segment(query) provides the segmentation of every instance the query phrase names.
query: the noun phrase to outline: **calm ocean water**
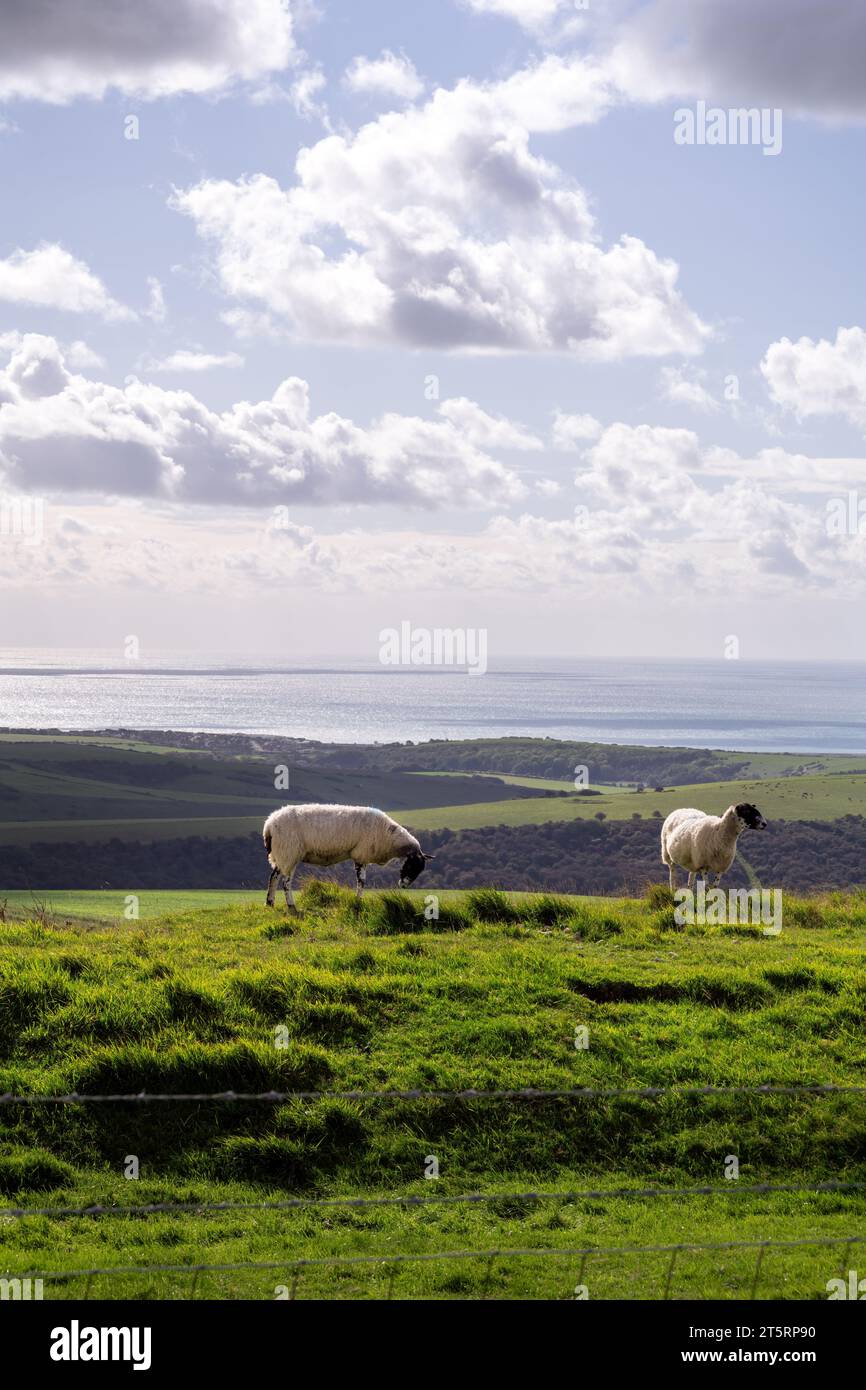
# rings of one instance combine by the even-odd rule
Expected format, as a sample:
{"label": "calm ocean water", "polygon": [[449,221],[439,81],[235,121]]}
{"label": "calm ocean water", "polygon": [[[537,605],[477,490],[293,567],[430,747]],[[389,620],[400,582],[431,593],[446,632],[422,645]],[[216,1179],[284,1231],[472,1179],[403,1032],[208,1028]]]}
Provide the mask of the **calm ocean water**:
{"label": "calm ocean water", "polygon": [[166,654],[145,666],[94,653],[0,649],[0,727],[73,729],[137,728],[285,734],[329,741],[367,742],[523,734],[615,742],[769,751],[866,753],[866,664],[723,661],[641,662],[513,659],[477,678],[456,672],[403,670],[343,661],[280,667],[267,660],[236,663]]}

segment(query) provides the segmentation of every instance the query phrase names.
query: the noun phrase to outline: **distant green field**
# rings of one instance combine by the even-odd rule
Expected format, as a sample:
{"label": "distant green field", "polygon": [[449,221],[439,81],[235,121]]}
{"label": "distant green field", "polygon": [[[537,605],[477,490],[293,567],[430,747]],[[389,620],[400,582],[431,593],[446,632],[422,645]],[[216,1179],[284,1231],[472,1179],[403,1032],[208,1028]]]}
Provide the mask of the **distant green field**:
{"label": "distant green field", "polygon": [[[180,750],[171,745],[162,745],[145,741],[93,734],[82,735],[45,733],[26,733],[6,732],[0,734],[0,744],[24,745],[29,744],[56,745],[74,745],[78,747],[114,749],[124,751],[146,752],[153,754],[177,754]],[[203,750],[183,749],[184,756],[208,756]]]}
{"label": "distant green field", "polygon": [[[117,920],[125,917],[127,894],[122,890],[52,890],[38,891],[16,890],[0,894],[0,906],[5,898],[9,910],[19,918],[38,909],[57,919],[82,918],[93,920]],[[212,909],[262,901],[265,893],[242,890],[130,890],[138,900],[140,919],[149,920],[184,911]]]}
{"label": "distant green field", "polygon": [[[308,1099],[285,1102],[6,1106],[0,1118],[0,1267],[4,1275],[132,1266],[144,1271],[45,1284],[45,1298],[163,1299],[192,1297],[191,1265],[276,1261],[277,1269],[236,1268],[197,1276],[195,1297],[272,1300],[283,1284],[303,1298],[570,1300],[579,1281],[592,1299],[732,1299],[822,1300],[866,1214],[864,1192],[814,1192],[820,1182],[866,1182],[861,1095],[683,1095],[679,1087],[861,1085],[866,1001],[866,900],[855,894],[786,902],[782,935],[768,938],[755,926],[676,929],[665,893],[618,903],[522,894],[518,901],[484,890],[443,905],[437,922],[423,918],[421,895],[370,893],[359,909],[348,891],[313,884],[303,892],[299,920],[228,894],[212,911],[194,907],[143,922],[40,920],[0,922],[0,1093],[61,1094],[479,1089],[674,1088],[654,1098],[583,1095],[566,1099]],[[15,1216],[7,1210],[94,1204],[189,1203],[192,1209],[125,1217]],[[550,1257],[395,1261],[390,1256],[539,1249]],[[623,1247],[753,1240],[751,1250],[700,1251],[619,1253]],[[379,1206],[276,1209],[289,1198],[361,1198]],[[834,1239],[828,1248],[766,1249],[756,1266],[759,1242]],[[291,1267],[291,1259],[325,1260],[375,1255],[372,1265]],[[260,1204],[257,1209],[204,1211],[208,1203]],[[725,1181],[727,1155],[740,1157],[739,1181]],[[138,1180],[124,1177],[125,1154],[139,1157]],[[668,1194],[653,1200],[621,1192],[648,1186]],[[807,1190],[752,1193],[760,1182]],[[438,1180],[424,1180],[430,1154],[438,1161]],[[431,1201],[478,1193],[487,1201]],[[705,1184],[714,1195],[689,1195],[685,1189]],[[166,894],[170,911],[184,895]]]}
{"label": "distant green field", "polygon": [[[496,773],[489,773],[506,784],[538,789],[572,793],[576,790],[574,782],[540,777],[533,777]],[[417,776],[445,778],[465,777],[474,777],[478,775],[474,773],[448,772],[429,772],[413,774]],[[590,784],[590,789],[600,790],[610,794],[630,791],[628,787],[617,787],[604,784]]]}
{"label": "distant green field", "polygon": [[806,775],[822,772],[849,772],[866,769],[866,759],[863,755],[829,754],[824,755],[804,754],[737,752],[721,752],[716,755],[720,762],[741,764],[745,761],[750,778],[769,778],[794,774],[801,768]]}
{"label": "distant green field", "polygon": [[[601,795],[546,798],[524,797],[466,804],[387,808],[391,814],[418,830],[449,828],[456,831],[494,825],[512,826],[591,818],[602,812],[608,819],[627,820],[636,814],[649,818],[657,809],[663,817],[680,806],[691,805],[717,815],[733,802],[754,801],[769,819],[804,820],[833,820],[848,814],[866,814],[866,776],[821,774],[813,777],[782,778],[754,781],[707,783],[671,788],[663,792],[605,789]],[[232,837],[260,832],[266,810],[271,809],[277,798],[256,815],[191,816],[181,819],[174,817],[7,821],[0,823],[0,843],[25,845],[68,841],[101,842],[111,839],[148,842],[192,836],[211,838]],[[466,787],[466,777],[444,773],[437,780]],[[208,799],[203,795],[197,795],[199,809]],[[530,785],[531,779],[506,779]],[[406,779],[420,779],[417,774],[406,774]]]}
{"label": "distant green field", "polygon": [[819,775],[812,777],[783,778],[754,781],[707,783],[672,788],[663,792],[611,790],[594,797],[549,798],[420,809],[411,812],[411,825],[419,830],[447,828],[456,830],[503,824],[508,826],[592,818],[601,812],[609,819],[628,819],[636,814],[646,818],[658,810],[663,817],[676,808],[693,805],[711,814],[720,814],[730,805],[744,800],[756,803],[768,819],[807,820],[834,820],[849,814],[866,814],[866,778],[862,775]]}
{"label": "distant green field", "polygon": [[[163,839],[192,834],[234,836],[258,829],[269,812],[285,800],[383,806],[401,813],[439,801],[439,785],[412,773],[295,769],[270,757],[214,757],[181,750],[165,750],[97,740],[38,738],[16,741],[8,737],[0,743],[0,843],[21,844],[70,839],[90,841],[110,838],[113,826],[124,839]],[[481,776],[474,782],[454,778],[448,788],[451,802],[520,798],[527,790],[491,776]]]}

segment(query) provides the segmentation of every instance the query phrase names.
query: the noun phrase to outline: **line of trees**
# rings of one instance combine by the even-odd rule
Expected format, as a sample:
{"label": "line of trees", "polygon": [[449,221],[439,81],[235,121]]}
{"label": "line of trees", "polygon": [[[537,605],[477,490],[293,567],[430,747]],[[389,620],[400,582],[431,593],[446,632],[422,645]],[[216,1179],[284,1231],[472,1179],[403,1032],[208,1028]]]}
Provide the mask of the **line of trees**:
{"label": "line of trees", "polygon": [[[626,821],[590,820],[515,827],[500,825],[471,830],[423,832],[424,845],[438,856],[417,886],[431,889],[494,886],[506,888],[599,894],[641,891],[649,881],[667,881],[659,853],[659,819],[645,818]],[[264,888],[269,870],[258,833],[221,839],[188,837],[144,843],[114,839],[100,843],[67,842],[50,845],[0,846],[0,899],[4,889],[77,889]],[[763,884],[799,893],[866,883],[866,818],[852,814],[835,821],[774,822],[767,832],[748,836],[741,849]],[[299,874],[354,883],[351,865],[329,870],[300,868]],[[396,866],[368,871],[370,886],[395,886]],[[725,881],[727,886],[746,886],[748,881],[742,865],[737,860]]]}

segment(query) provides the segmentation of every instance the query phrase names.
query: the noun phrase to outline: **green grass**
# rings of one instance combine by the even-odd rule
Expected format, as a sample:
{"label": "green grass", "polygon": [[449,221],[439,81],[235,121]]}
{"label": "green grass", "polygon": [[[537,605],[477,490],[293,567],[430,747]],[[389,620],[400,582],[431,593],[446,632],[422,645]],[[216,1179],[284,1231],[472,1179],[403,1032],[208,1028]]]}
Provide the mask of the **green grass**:
{"label": "green grass", "polygon": [[[139,919],[149,921],[168,915],[192,911],[211,911],[224,907],[263,904],[266,886],[264,882],[259,890],[13,890],[0,895],[0,908],[5,903],[9,914],[19,919],[32,918],[45,912],[49,917],[57,920],[118,921],[124,919],[128,892],[138,899]],[[465,903],[469,895],[464,890],[437,890],[440,902],[456,906]],[[422,909],[426,890],[409,890],[400,896],[413,903],[415,911]],[[534,899],[537,895],[516,891],[505,895],[510,902],[517,904]],[[582,899],[572,898],[572,902],[608,902],[616,900],[587,897]]]}
{"label": "green grass", "polygon": [[[75,894],[53,919],[0,921],[0,1092],[423,1089],[861,1082],[866,1016],[866,896],[853,894],[786,904],[784,931],[774,939],[753,928],[673,930],[667,894],[657,886],[645,901],[595,901],[550,895],[442,894],[438,921],[423,918],[424,894],[371,893],[359,908],[347,890],[315,883],[305,890],[298,920],[230,894],[140,895],[171,915],[103,921],[93,894]],[[712,1184],[719,1196],[649,1201],[635,1198],[328,1209],[90,1218],[0,1217],[0,1273],[381,1254],[381,1265],[307,1269],[298,1285],[298,1297],[379,1297],[419,1297],[570,1298],[581,1271],[578,1257],[389,1264],[388,1255],[468,1250],[596,1247],[863,1234],[862,1194],[749,1195],[723,1179],[727,1154],[740,1156],[740,1183],[866,1180],[863,1097],[667,1097],[656,1100],[301,1102],[270,1104],[0,1108],[0,1201],[11,1206],[283,1200],[294,1197],[489,1194]],[[758,1297],[822,1298],[844,1255],[843,1247],[765,1252]],[[680,1299],[748,1296],[756,1253],[735,1251],[678,1256],[671,1293]],[[592,1298],[651,1298],[663,1295],[669,1256],[599,1254],[582,1272]],[[285,1268],[200,1276],[197,1297],[268,1298],[293,1276]],[[186,1297],[190,1277],[151,1273],[92,1281],[91,1297]],[[141,1161],[138,1182],[122,1176],[130,1154]],[[439,1180],[424,1181],[427,1155],[439,1159]],[[589,1027],[589,1050],[573,1046],[577,1025]],[[48,1283],[46,1297],[84,1288]]]}
{"label": "green grass", "polygon": [[[505,784],[542,790],[575,792],[574,779],[566,780],[499,773],[490,773],[485,775],[493,776]],[[479,773],[431,771],[412,774],[421,777],[458,778],[479,777]],[[627,793],[631,788],[624,786],[614,786],[606,784],[590,784],[590,788],[608,794]]]}
{"label": "green grass", "polygon": [[[28,846],[75,842],[86,845],[111,840],[151,843],[190,837],[232,838],[259,833],[263,819],[281,797],[274,790],[274,754],[212,756],[199,750],[169,749],[135,738],[0,734],[0,846]],[[647,818],[689,803],[715,812],[738,800],[754,800],[769,818],[834,820],[862,809],[866,779],[852,770],[864,762],[858,758],[726,753],[712,756],[714,769],[747,765],[754,777],[723,782],[680,783],[662,792],[637,792],[625,786],[593,784],[590,795],[577,795],[569,778],[525,775],[519,771],[493,772],[392,770],[386,758],[381,769],[291,766],[291,799],[380,806],[419,831],[448,828],[457,831],[494,825],[515,826],[604,816],[611,819]],[[521,757],[542,757],[549,740],[479,741],[477,757],[512,756],[519,770]],[[430,758],[448,757],[449,744],[430,748]],[[563,772],[568,772],[568,745],[562,745]],[[667,764],[679,765],[674,749]],[[809,774],[789,775],[801,767]],[[567,793],[540,797],[539,792]]]}
{"label": "green grass", "polygon": [[[86,748],[98,748],[159,754],[177,755],[179,750],[174,746],[96,734],[65,735],[52,733],[4,732],[0,734],[0,744],[23,745],[73,745]],[[183,749],[184,755],[206,757],[208,753],[197,749]]]}
{"label": "green grass", "polygon": [[[443,806],[389,807],[389,812],[417,830],[449,828],[456,831],[494,825],[520,825],[593,818],[600,812],[612,820],[652,816],[657,810],[662,817],[682,805],[694,805],[715,815],[738,801],[754,801],[770,820],[834,820],[849,814],[862,814],[866,795],[866,776],[820,774],[815,776],[698,784],[670,788],[659,794],[650,790],[641,793],[621,788],[608,788],[600,795],[545,798],[528,797]],[[272,796],[262,812],[251,816],[226,814],[211,817],[55,820],[0,822],[0,843],[23,845],[75,841],[100,843],[110,839],[147,842],[190,836],[224,838],[259,832]],[[500,781],[527,786],[542,779],[508,778]],[[441,779],[464,784],[468,779],[460,774],[443,774]],[[404,782],[432,780],[421,774],[405,774]],[[209,802],[205,794],[198,794],[198,803]]]}
{"label": "green grass", "polygon": [[866,780],[862,775],[823,774],[793,778],[707,783],[673,787],[660,793],[649,790],[642,792],[608,789],[598,796],[559,798],[528,798],[512,801],[417,809],[411,812],[411,825],[418,830],[448,828],[459,830],[492,825],[519,825],[592,818],[601,812],[610,820],[629,819],[636,813],[645,818],[658,811],[663,817],[679,807],[692,804],[712,814],[720,814],[730,805],[744,800],[756,803],[768,819],[807,820],[833,820],[849,814],[862,814],[866,803]]}
{"label": "green grass", "polygon": [[[0,906],[5,899],[10,912],[20,917],[46,911],[52,918],[115,921],[124,917],[127,895],[126,891],[90,890],[13,890],[0,896]],[[196,909],[207,910],[263,901],[264,891],[256,893],[244,890],[128,890],[138,898],[139,920],[152,920],[165,915]]]}
{"label": "green grass", "polygon": [[[0,741],[0,805],[5,819],[0,825],[0,844],[15,845],[70,841],[97,842],[112,838],[149,841],[196,835],[224,838],[259,831],[265,817],[284,796],[275,790],[275,758],[217,758],[185,751],[144,751],[134,743],[39,739],[20,742]],[[411,773],[322,771],[291,767],[289,796],[296,801],[320,801],[388,807],[400,816],[439,800],[439,786]],[[451,802],[509,799],[525,796],[527,789],[487,775],[473,780],[453,779],[448,790]]]}

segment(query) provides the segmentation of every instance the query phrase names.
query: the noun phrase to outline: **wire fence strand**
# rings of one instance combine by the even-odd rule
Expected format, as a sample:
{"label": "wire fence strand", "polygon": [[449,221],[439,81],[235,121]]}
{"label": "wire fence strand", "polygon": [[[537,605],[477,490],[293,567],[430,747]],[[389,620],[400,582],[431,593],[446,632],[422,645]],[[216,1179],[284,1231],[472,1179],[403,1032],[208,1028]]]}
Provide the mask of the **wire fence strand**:
{"label": "wire fence strand", "polygon": [[802,1085],[767,1084],[755,1086],[714,1086],[584,1087],[564,1089],[521,1088],[517,1089],[466,1089],[324,1090],[270,1091],[254,1093],[227,1091],[222,1092],[93,1094],[72,1092],[64,1094],[0,1094],[0,1105],[36,1106],[46,1104],[71,1105],[105,1104],[206,1103],[290,1103],[296,1101],[340,1100],[357,1101],[419,1100],[423,1101],[514,1100],[652,1099],[666,1096],[686,1098],[702,1096],[818,1096],[851,1094],[866,1095],[866,1085]]}
{"label": "wire fence strand", "polygon": [[0,1218],[138,1216],[157,1214],[202,1214],[216,1212],[271,1212],[324,1208],[426,1207],[435,1205],[512,1203],[579,1202],[630,1198],[651,1199],[685,1199],[697,1197],[791,1194],[809,1195],[851,1193],[866,1190],[866,1181],[833,1181],[807,1184],[741,1183],[733,1181],[722,1187],[710,1185],[669,1188],[653,1187],[569,1190],[556,1192],[525,1192],[404,1195],[377,1197],[355,1197],[297,1198],[271,1202],[158,1202],[135,1205],[115,1205],[93,1204],[75,1207],[0,1208]]}
{"label": "wire fence strand", "polygon": [[[195,1104],[284,1104],[313,1101],[419,1101],[424,1102],[641,1100],[744,1096],[748,1097],[866,1095],[866,1085],[768,1084],[753,1086],[734,1085],[483,1089],[314,1090],[247,1092],[132,1093],[0,1094],[0,1106]],[[666,1245],[565,1248],[528,1248],[387,1253],[202,1264],[119,1266],[31,1273],[18,1278],[66,1281],[86,1278],[86,1298],[95,1277],[119,1278],[133,1275],[180,1274],[192,1276],[191,1297],[195,1296],[199,1275],[245,1270],[292,1270],[292,1299],[302,1271],[310,1267],[390,1265],[389,1298],[392,1294],[396,1267],[413,1262],[487,1260],[485,1297],[496,1259],[580,1259],[581,1279],[588,1259],[665,1253],[670,1255],[664,1294],[669,1298],[677,1256],[683,1252],[757,1250],[751,1297],[755,1295],[765,1250],[845,1245],[845,1261],[853,1246],[866,1242],[864,1234],[779,1240],[687,1241]],[[399,1195],[384,1197],[328,1197],[294,1198],[276,1202],[155,1202],[133,1206],[97,1204],[75,1207],[9,1208],[0,1210],[2,1218],[137,1216],[256,1211],[276,1212],[317,1208],[424,1207],[436,1205],[523,1202],[577,1202],[639,1198],[650,1200],[741,1195],[851,1193],[866,1190],[866,1181],[772,1184],[768,1183],[680,1188],[640,1187],[573,1191]]]}
{"label": "wire fence strand", "polygon": [[801,1238],[792,1240],[755,1239],[720,1242],[689,1241],[672,1244],[571,1248],[506,1248],[428,1252],[384,1252],[370,1255],[332,1256],[264,1261],[246,1261],[206,1264],[170,1264],[113,1266],[61,1271],[32,1271],[15,1277],[22,1279],[67,1280],[107,1276],[122,1277],[135,1275],[216,1273],[244,1270],[300,1270],[306,1268],[344,1266],[481,1259],[488,1260],[523,1258],[585,1259],[611,1256],[713,1252],[753,1249],[758,1250],[824,1247],[842,1244],[853,1245],[866,1242],[866,1234]]}

